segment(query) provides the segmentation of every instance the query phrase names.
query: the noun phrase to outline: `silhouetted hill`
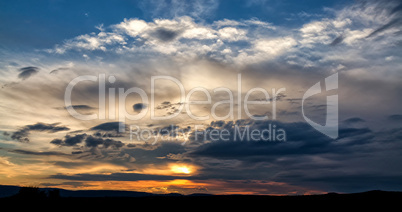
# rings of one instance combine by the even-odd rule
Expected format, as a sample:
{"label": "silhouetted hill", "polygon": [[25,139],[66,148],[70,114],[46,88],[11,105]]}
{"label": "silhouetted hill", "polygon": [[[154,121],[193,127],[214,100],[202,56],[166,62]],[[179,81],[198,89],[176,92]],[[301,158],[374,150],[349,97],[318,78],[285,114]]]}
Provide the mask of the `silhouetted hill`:
{"label": "silhouetted hill", "polygon": [[[379,206],[383,207],[397,205],[402,201],[402,192],[378,191],[370,191],[359,193],[343,194],[331,193],[319,195],[281,196],[257,195],[222,195],[200,194],[183,195],[175,193],[162,195],[143,192],[122,191],[100,190],[87,190],[73,191],[61,189],[39,188],[29,188],[24,187],[18,192],[19,187],[15,186],[0,186],[0,193],[3,198],[0,198],[0,204],[17,204],[21,202],[28,202],[33,199],[34,204],[46,203],[48,205],[53,203],[67,207],[71,207],[84,204],[99,208],[106,206],[120,207],[125,206],[148,206],[155,207],[164,206],[175,207],[183,205],[183,203],[193,205],[197,208],[209,208],[216,204],[221,205],[226,205],[233,208],[246,205],[255,206],[278,206],[286,208],[295,208],[303,206],[310,206],[319,207],[323,206],[332,208],[350,204],[360,207],[364,207]],[[10,195],[7,197],[3,197],[8,191]]]}
{"label": "silhouetted hill", "polygon": [[20,188],[21,187],[16,186],[0,185],[0,198],[7,197],[15,195],[19,192]]}
{"label": "silhouetted hill", "polygon": [[[155,194],[144,192],[127,191],[111,190],[70,190],[50,188],[37,188],[37,190],[41,192],[48,193],[54,190],[58,190],[60,197],[69,197],[82,198],[89,197],[93,198],[100,197],[138,197],[159,196],[181,196],[183,195],[178,193],[160,194]],[[17,195],[21,188],[22,187],[16,186],[6,186],[0,185],[0,198],[7,197],[11,197]]]}

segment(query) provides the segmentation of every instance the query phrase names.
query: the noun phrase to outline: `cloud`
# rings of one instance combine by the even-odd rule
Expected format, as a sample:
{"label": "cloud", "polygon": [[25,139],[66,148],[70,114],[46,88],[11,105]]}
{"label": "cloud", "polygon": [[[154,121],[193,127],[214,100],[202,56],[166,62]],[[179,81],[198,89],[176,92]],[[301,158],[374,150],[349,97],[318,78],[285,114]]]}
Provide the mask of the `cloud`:
{"label": "cloud", "polygon": [[28,135],[29,135],[29,131],[30,130],[22,128],[24,129],[21,129],[17,131],[12,133],[11,135],[11,139],[17,140],[21,142],[29,142]]}
{"label": "cloud", "polygon": [[168,126],[167,126],[160,128],[155,129],[155,133],[156,132],[162,135],[168,135],[172,137],[176,137],[176,132],[180,127],[176,125],[170,125]]}
{"label": "cloud", "polygon": [[127,33],[129,35],[133,37],[135,37],[141,34],[147,30],[149,28],[148,23],[143,20],[133,19],[125,19],[124,21],[114,26],[116,29],[120,29]]}
{"label": "cloud", "polygon": [[94,113],[97,108],[93,107],[89,105],[82,104],[80,105],[72,105],[64,107],[59,107],[55,109],[57,109],[66,110],[71,108],[78,112],[79,113],[83,115],[90,115]]}
{"label": "cloud", "polygon": [[90,135],[88,135],[84,133],[85,134],[78,134],[73,136],[69,135],[67,135],[62,139],[53,139],[50,143],[55,145],[64,146],[76,146],[81,143],[84,142],[85,147],[96,148],[98,147],[107,148],[111,147],[115,149],[118,149],[124,146],[124,143],[109,138],[105,139],[104,138]]}
{"label": "cloud", "polygon": [[[119,57],[146,58],[160,57],[179,62],[202,59],[208,59],[226,65],[234,65],[239,68],[266,62],[271,60],[292,65],[296,64],[303,68],[329,67],[333,69],[340,64],[349,67],[362,66],[363,62],[369,60],[376,64],[388,52],[387,56],[392,55],[392,46],[397,43],[400,36],[392,35],[396,30],[386,31],[384,36],[368,42],[365,38],[374,32],[376,27],[380,27],[399,17],[399,3],[395,1],[388,3],[377,3],[373,1],[364,3],[350,4],[339,10],[326,10],[327,16],[317,16],[315,20],[304,24],[300,27],[288,28],[281,26],[275,26],[270,23],[256,19],[242,20],[231,20],[227,19],[217,20],[211,24],[201,21],[190,15],[189,10],[176,9],[177,14],[183,15],[159,16],[149,21],[137,19],[125,19],[121,22],[104,28],[99,28],[101,32],[82,35],[67,41],[51,50],[53,52],[64,53],[68,51],[83,51],[91,58],[98,58],[97,51],[109,52]],[[162,13],[168,5],[175,5],[175,8],[198,8],[200,3],[168,1],[161,0],[141,3],[146,9],[156,4]],[[345,48],[339,49],[325,47],[338,45],[342,43]],[[376,51],[368,51],[374,46]]]}
{"label": "cloud", "polygon": [[150,34],[155,37],[159,40],[164,42],[168,42],[174,40],[177,36],[178,38],[179,33],[180,32],[178,32],[164,28],[158,28],[153,32]]}
{"label": "cloud", "polygon": [[69,105],[71,106],[64,107],[64,109],[68,109],[71,108],[75,110],[90,110],[97,109],[88,105]]}
{"label": "cloud", "polygon": [[21,154],[29,155],[46,156],[66,156],[69,155],[61,152],[51,151],[43,151],[39,152],[27,150],[17,149],[9,150],[9,152],[11,152]]}
{"label": "cloud", "polygon": [[17,140],[21,142],[29,142],[29,138],[28,137],[31,131],[46,132],[51,133],[55,133],[61,131],[67,131],[71,129],[65,126],[59,126],[60,123],[47,124],[45,123],[38,122],[38,123],[31,125],[27,125],[23,127],[19,130],[15,132],[12,133],[11,136],[12,139]]}
{"label": "cloud", "polygon": [[379,3],[377,4],[377,8],[382,9],[389,11],[389,16],[392,18],[387,23],[379,27],[369,34],[366,38],[369,38],[392,28],[400,28],[401,25],[402,27],[402,12],[401,7],[402,9],[402,5],[400,2],[396,1],[391,1],[387,3]]}
{"label": "cloud", "polygon": [[70,130],[68,127],[64,126],[57,126],[61,124],[59,123],[48,124],[39,122],[38,123],[31,125],[26,125],[25,128],[26,128],[33,131],[46,131],[52,133],[58,132],[61,131],[65,131]]}
{"label": "cloud", "polygon": [[98,125],[91,128],[91,130],[110,131],[114,131],[118,132],[119,130],[119,124],[120,126],[121,122],[105,122],[107,123],[103,123]]}
{"label": "cloud", "polygon": [[[350,145],[362,144],[370,141],[373,137],[372,131],[367,128],[343,128],[339,130],[339,140],[346,138],[353,139],[355,143],[347,142],[341,145],[334,143],[335,141],[321,134],[315,130],[309,125],[305,123],[288,123],[264,121],[238,120],[236,123],[232,122],[211,122],[207,130],[197,135],[194,131],[191,137],[192,141],[188,142],[201,142],[200,146],[189,154],[195,156],[204,156],[217,158],[236,159],[258,158],[269,161],[278,156],[293,155],[311,155],[329,153],[340,153],[349,151]],[[249,136],[242,136],[247,126],[249,131],[258,130],[260,131],[269,129],[269,125],[271,125],[271,131],[264,134],[264,138],[255,139]],[[286,141],[275,141],[272,137],[269,140],[265,139],[273,135],[272,126],[275,125],[275,130],[282,129],[286,132]],[[227,131],[228,136],[225,139],[212,135],[213,130],[215,135],[220,131]]]}
{"label": "cloud", "polygon": [[214,21],[213,25],[215,25],[219,27],[220,28],[226,26],[245,26],[246,24],[235,20],[225,19],[221,20]]}
{"label": "cloud", "polygon": [[219,29],[218,33],[220,38],[225,39],[223,40],[233,41],[246,40],[247,38],[246,36],[247,32],[246,30],[234,28],[232,27],[224,27],[226,28]]}
{"label": "cloud", "polygon": [[65,71],[71,69],[66,67],[63,67],[55,69],[48,73],[51,74],[55,74],[61,71]]}
{"label": "cloud", "polygon": [[[288,183],[297,186],[335,191],[354,192],[358,190],[395,188],[396,182],[402,175],[399,171],[394,170],[400,166],[395,163],[386,171],[379,174],[376,170],[383,169],[390,157],[398,161],[401,143],[396,141],[401,137],[401,129],[395,129],[385,131],[375,132],[367,128],[341,128],[339,138],[335,140],[329,139],[319,133],[314,133],[310,126],[303,123],[285,123],[275,122],[277,128],[282,127],[286,130],[288,137],[287,142],[274,142],[250,141],[246,139],[209,141],[199,143],[196,147],[185,154],[194,160],[196,164],[203,167],[203,172],[197,179],[216,179],[237,180],[241,179],[258,180],[262,179]],[[228,130],[233,133],[233,125],[229,122],[219,122],[210,123],[210,129]],[[243,121],[240,126],[250,125],[250,130],[260,129],[268,123],[249,121]],[[364,183],[356,183],[360,177]],[[394,179],[387,183],[387,179]],[[376,184],[376,180],[381,183]],[[384,146],[385,141],[388,145]]]}
{"label": "cloud", "polygon": [[21,80],[25,80],[34,75],[38,73],[39,72],[39,68],[37,67],[33,67],[32,66],[28,67],[20,68],[19,71],[20,72],[18,76],[18,78],[23,79]]}
{"label": "cloud", "polygon": [[136,112],[141,112],[142,110],[147,108],[147,105],[143,103],[137,103],[133,105],[133,110]]}
{"label": "cloud", "polygon": [[339,44],[345,39],[343,35],[341,35],[337,37],[330,43],[330,46],[335,46]]}
{"label": "cloud", "polygon": [[395,26],[400,26],[402,23],[402,21],[398,19],[394,19],[375,30],[366,37],[367,38],[373,37],[374,36],[378,34]]}
{"label": "cloud", "polygon": [[354,118],[350,118],[343,121],[344,123],[351,124],[358,123],[367,122],[363,119],[358,117],[352,117]]}
{"label": "cloud", "polygon": [[294,38],[290,37],[282,37],[284,38],[266,39],[262,39],[255,41],[254,45],[256,50],[260,51],[275,57],[280,55],[287,51],[291,50],[291,48],[297,44],[297,42]]}
{"label": "cloud", "polygon": [[[394,18],[389,16],[391,9],[376,9],[370,1],[365,8],[349,5],[339,10],[325,9],[326,14],[300,26],[276,25],[260,20],[233,20],[201,21],[197,18],[186,16],[168,18],[161,16],[144,19],[126,19],[114,25],[99,27],[99,31],[78,36],[57,45],[52,51],[63,55],[44,54],[35,64],[45,70],[57,70],[53,74],[66,65],[59,64],[59,58],[74,60],[74,69],[55,75],[45,75],[37,80],[27,80],[14,86],[19,89],[6,89],[0,94],[5,103],[3,114],[6,120],[47,120],[51,111],[55,121],[59,120],[75,129],[87,128],[79,132],[72,132],[58,138],[47,134],[40,139],[51,141],[50,148],[55,149],[57,144],[63,150],[71,150],[74,157],[85,162],[94,159],[102,159],[131,168],[175,161],[188,161],[203,167],[197,179],[243,180],[277,180],[303,185],[303,180],[310,181],[324,179],[327,172],[334,170],[340,175],[355,174],[358,170],[368,174],[385,169],[398,177],[399,166],[389,161],[400,161],[400,154],[391,152],[400,150],[401,129],[384,131],[383,126],[397,125],[400,101],[401,81],[398,74],[400,69],[400,54],[394,46],[399,45],[401,37],[395,25],[366,39],[368,35]],[[267,128],[268,123],[246,120],[232,121],[216,121],[206,126],[211,131],[195,139],[194,129],[186,127],[198,123],[179,113],[177,118],[169,121],[153,121],[147,116],[137,124],[149,127],[150,131],[174,137],[173,142],[169,145],[162,141],[153,146],[146,142],[124,145],[126,134],[118,134],[119,122],[95,123],[66,118],[66,113],[61,103],[65,88],[69,81],[80,75],[97,75],[100,73],[116,76],[116,83],[106,83],[106,89],[136,87],[149,89],[150,76],[169,75],[179,78],[187,90],[200,85],[212,93],[214,88],[224,85],[232,91],[236,90],[236,75],[241,72],[243,92],[250,87],[276,88],[286,87],[285,95],[277,96],[278,121],[273,121],[277,129],[282,128],[287,132],[287,142],[253,141],[237,137],[237,141],[212,140],[214,130],[221,132],[227,129],[233,139],[235,123],[243,127],[250,125],[250,130]],[[340,137],[336,140],[329,139],[301,121],[301,98],[306,89],[335,72],[339,72],[339,103]],[[74,88],[72,108],[90,113],[98,103],[99,84],[95,82],[82,82]],[[162,88],[155,91],[157,115],[174,114],[183,103],[177,103],[178,97],[170,88]],[[27,142],[32,129],[24,127],[11,134],[13,139]],[[126,107],[137,113],[148,107],[134,98],[127,98]],[[308,106],[314,113],[325,112],[325,97]],[[182,147],[182,132],[190,132],[190,140]],[[272,104],[252,113],[273,116],[267,110]],[[56,131],[39,125],[32,130],[52,133]],[[46,150],[46,142],[30,145],[35,149]],[[227,98],[219,93],[212,97],[212,103]],[[18,109],[14,105],[25,105],[22,109],[33,108],[31,114]],[[9,80],[15,78],[15,67],[11,67]],[[218,112],[228,111],[226,105],[218,106]],[[381,157],[389,156],[387,163],[379,164]],[[208,107],[200,106],[199,112],[211,111]],[[82,55],[87,55],[88,60],[80,62]],[[264,100],[259,96],[252,96],[254,100]],[[362,102],[366,103],[364,109],[359,108]],[[371,95],[362,95],[369,90]],[[390,13],[397,15],[398,10]],[[132,176],[139,179],[144,176]],[[338,48],[331,48],[331,44]]]}
{"label": "cloud", "polygon": [[179,106],[185,104],[180,102],[174,103],[167,101],[165,101],[159,104],[154,108],[157,110],[165,110],[167,115],[170,115],[178,112],[179,111],[178,108]]}
{"label": "cloud", "polygon": [[49,143],[61,146],[74,146],[82,142],[87,135],[85,134],[77,134],[79,135],[70,136],[72,135],[67,135],[63,138],[65,139],[54,139]]}
{"label": "cloud", "polygon": [[159,109],[163,109],[170,108],[172,105],[172,103],[168,101],[165,101],[163,102],[154,109],[156,109],[161,110]]}
{"label": "cloud", "polygon": [[388,116],[388,119],[392,121],[401,121],[402,119],[402,115],[400,114],[396,114]]}
{"label": "cloud", "polygon": [[102,32],[102,31],[97,34],[94,33],[90,34],[81,35],[76,37],[72,39],[66,40],[63,45],[56,45],[54,49],[48,49],[48,53],[54,53],[63,54],[67,51],[72,50],[87,50],[94,51],[98,50],[103,51],[107,51],[106,46],[115,44],[119,44],[123,45],[127,43],[126,42],[123,36],[113,32]]}
{"label": "cloud", "polygon": [[105,139],[97,137],[91,136],[87,136],[87,137],[85,140],[85,145],[88,147],[95,147],[102,146],[103,148],[107,148],[111,147],[115,149],[118,149],[124,146],[124,143],[120,142],[122,141],[118,141],[111,139]]}
{"label": "cloud", "polygon": [[155,145],[151,145],[147,143],[140,143],[130,148],[121,148],[121,154],[126,154],[136,158],[136,164],[152,164],[156,165],[159,164],[163,164],[173,161],[165,157],[170,154],[181,154],[187,152],[186,147],[177,142],[169,142],[161,141]]}

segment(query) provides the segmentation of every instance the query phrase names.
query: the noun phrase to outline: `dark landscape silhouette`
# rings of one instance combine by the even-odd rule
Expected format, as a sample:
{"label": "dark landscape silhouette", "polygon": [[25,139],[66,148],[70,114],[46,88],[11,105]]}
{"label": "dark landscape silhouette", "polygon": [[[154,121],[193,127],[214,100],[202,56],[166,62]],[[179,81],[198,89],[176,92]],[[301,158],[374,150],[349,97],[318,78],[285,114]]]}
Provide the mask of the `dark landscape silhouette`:
{"label": "dark landscape silhouette", "polygon": [[286,195],[282,196],[260,195],[215,195],[204,193],[197,193],[188,195],[184,195],[176,193],[162,194],[155,194],[143,192],[107,190],[79,190],[75,191],[62,189],[30,187],[5,186],[0,186],[0,204],[17,204],[21,202],[33,202],[36,204],[58,204],[70,207],[74,205],[88,204],[98,205],[95,207],[106,206],[121,206],[134,204],[143,206],[157,204],[168,206],[172,206],[182,204],[195,204],[202,207],[206,207],[205,204],[212,205],[216,204],[223,205],[230,207],[251,204],[255,206],[263,206],[263,205],[288,207],[329,205],[332,207],[338,207],[342,205],[358,205],[363,204],[365,207],[386,205],[387,206],[399,204],[402,199],[402,192],[376,190],[357,193],[342,194],[331,192],[326,194],[310,195]]}

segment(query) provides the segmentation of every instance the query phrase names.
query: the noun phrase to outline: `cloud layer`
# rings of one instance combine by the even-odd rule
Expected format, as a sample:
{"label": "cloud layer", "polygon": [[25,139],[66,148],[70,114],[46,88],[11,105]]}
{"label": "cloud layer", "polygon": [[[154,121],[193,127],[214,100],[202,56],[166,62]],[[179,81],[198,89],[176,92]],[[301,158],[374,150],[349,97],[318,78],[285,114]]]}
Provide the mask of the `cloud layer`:
{"label": "cloud layer", "polygon": [[[65,188],[126,189],[161,193],[176,192],[190,193],[205,192],[225,194],[243,193],[254,194],[299,194],[329,192],[354,192],[372,189],[400,190],[402,139],[400,97],[402,91],[401,58],[402,35],[401,26],[401,5],[399,1],[376,2],[367,1],[348,4],[338,9],[324,8],[321,14],[298,13],[290,17],[309,17],[308,21],[295,26],[268,22],[258,18],[210,20],[220,3],[216,1],[173,1],[156,0],[140,2],[144,11],[157,4],[147,18],[130,17],[110,25],[98,25],[93,32],[69,38],[51,48],[38,50],[23,55],[10,53],[4,54],[8,62],[0,62],[2,71],[0,96],[1,132],[0,183],[23,184],[33,180],[39,184]],[[302,113],[318,123],[325,123],[327,95],[339,95],[339,138],[331,139],[320,133],[305,122]],[[242,138],[236,132],[236,126],[250,131],[267,129],[286,130],[286,141]],[[314,84],[324,85],[324,78],[335,73],[339,75],[339,90],[318,94],[302,102],[303,94]],[[152,76],[173,76],[183,84],[185,94],[193,93],[188,99],[181,99],[178,85],[168,80],[156,83],[154,90],[150,87]],[[83,75],[94,76],[97,80],[81,82],[73,88],[71,104],[66,105],[64,98],[67,85],[75,78]],[[148,97],[154,96],[154,102],[144,102],[137,93],[128,94],[124,103],[117,95],[131,88],[141,88]],[[267,116],[270,120],[260,121],[253,120],[244,113],[245,95],[251,101],[259,102],[248,109],[255,118]],[[83,115],[97,115],[97,119],[89,121],[74,119],[66,109],[73,109]],[[144,135],[153,138],[145,141],[130,135],[130,125],[144,130]],[[131,116],[147,112],[141,120],[118,120],[118,115],[123,113],[122,108]],[[170,120],[151,120],[151,110],[159,117],[178,115]],[[246,93],[256,87],[267,90],[268,96],[261,92]],[[210,116],[201,122],[190,117],[188,111],[199,117]],[[271,89],[287,88],[275,98]],[[247,7],[269,3],[265,1],[252,1]],[[126,132],[118,132],[122,121],[126,121]],[[105,106],[102,105],[100,87],[104,88]],[[228,139],[216,138],[215,134],[225,132]],[[197,105],[192,103],[207,100],[211,103]],[[198,136],[197,125],[206,130]],[[172,10],[164,10],[169,3],[174,6]],[[191,91],[201,87],[206,92]],[[205,92],[212,94],[210,99],[206,98]],[[239,99],[232,105],[227,103]]]}

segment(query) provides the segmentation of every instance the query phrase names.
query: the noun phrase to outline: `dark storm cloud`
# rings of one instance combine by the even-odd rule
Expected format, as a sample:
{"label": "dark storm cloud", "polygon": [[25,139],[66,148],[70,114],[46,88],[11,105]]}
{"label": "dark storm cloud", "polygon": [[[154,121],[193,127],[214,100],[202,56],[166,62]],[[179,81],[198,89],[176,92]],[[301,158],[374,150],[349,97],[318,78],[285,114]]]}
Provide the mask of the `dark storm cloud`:
{"label": "dark storm cloud", "polygon": [[29,129],[27,130],[38,131],[45,131],[53,133],[55,132],[71,130],[68,127],[64,126],[57,126],[61,123],[55,123],[51,124],[41,123],[40,122],[33,125],[26,125],[26,127],[25,128]]}
{"label": "dark storm cloud", "polygon": [[[124,135],[124,134],[119,132],[119,124],[122,122],[107,122],[98,125],[91,128],[89,129],[91,130],[98,131],[93,134],[93,135],[97,137],[123,137]],[[125,127],[126,127],[127,130],[127,124]]]}
{"label": "dark storm cloud", "polygon": [[142,110],[147,108],[147,105],[143,103],[138,103],[133,105],[133,110],[136,112],[141,112]]}
{"label": "dark storm cloud", "polygon": [[72,108],[76,110],[90,110],[97,109],[88,105],[71,105],[63,108],[65,109]]}
{"label": "dark storm cloud", "polygon": [[400,114],[396,114],[388,116],[388,119],[392,121],[402,121],[402,115]]}
{"label": "dark storm cloud", "polygon": [[159,28],[150,34],[159,40],[165,42],[171,41],[175,39],[180,33],[181,32],[171,30],[164,28]]}
{"label": "dark storm cloud", "polygon": [[93,133],[93,136],[98,137],[111,138],[115,137],[116,138],[120,137],[124,137],[124,134],[113,131],[111,132],[96,131],[98,132]]}
{"label": "dark storm cloud", "polygon": [[[124,136],[122,132],[121,134],[119,131],[119,126],[121,122],[105,122],[107,123],[103,123],[91,128],[90,130],[94,130],[98,131],[93,134],[93,135],[97,137],[122,137]],[[126,127],[127,130],[127,124],[125,127]]]}
{"label": "dark storm cloud", "polygon": [[119,126],[121,122],[105,122],[107,123],[103,123],[98,125],[91,128],[91,130],[110,131],[117,131],[115,132],[119,131]]}
{"label": "dark storm cloud", "polygon": [[[249,125],[251,129],[265,129],[269,123],[275,124],[277,128],[284,128],[287,133],[287,142],[250,141],[246,139],[234,141],[201,142],[194,146],[183,146],[178,143],[162,142],[155,145],[151,149],[141,148],[141,145],[136,145],[131,148],[122,148],[120,154],[134,155],[138,164],[163,164],[172,160],[166,155],[173,154],[179,154],[185,156],[179,159],[183,162],[187,161],[204,168],[197,175],[180,177],[142,174],[134,173],[114,173],[106,175],[100,174],[77,174],[73,175],[63,174],[51,175],[49,179],[56,179],[78,181],[107,181],[168,180],[177,179],[200,180],[216,179],[223,180],[262,180],[282,182],[298,186],[320,189],[327,189],[331,191],[348,191],[352,192],[364,190],[368,188],[396,188],[398,180],[402,179],[402,175],[382,174],[361,174],[362,170],[370,170],[371,167],[381,165],[381,161],[376,164],[381,154],[377,150],[383,146],[386,139],[388,143],[384,147],[394,149],[397,153],[402,133],[402,129],[397,129],[381,132],[374,132],[367,128],[349,128],[341,127],[339,139],[333,140],[318,132],[306,123],[287,123],[263,121],[241,120],[235,122],[216,121],[207,126],[211,129],[226,130],[233,132],[234,125],[245,126]],[[398,163],[394,164],[388,160],[393,159],[392,154],[388,156],[389,151],[385,151],[387,164],[398,167]],[[92,137],[89,146],[99,146],[103,142]],[[63,166],[79,166],[80,164],[59,163]],[[351,118],[351,122],[362,122],[357,118]]]}
{"label": "dark storm cloud", "polygon": [[352,117],[354,118],[350,118],[343,121],[343,122],[348,124],[359,123],[366,122],[365,120],[358,117]]}
{"label": "dark storm cloud", "polygon": [[86,147],[91,147],[89,148],[98,147],[108,148],[110,147],[116,149],[118,149],[124,146],[124,143],[111,139],[106,139],[99,137],[94,136],[85,134],[76,134],[78,135],[70,136],[72,135],[67,135],[62,139],[53,139],[50,143],[55,145],[64,146],[75,146],[83,142]]}
{"label": "dark storm cloud", "polygon": [[182,135],[184,135],[190,133],[191,129],[191,127],[189,126],[181,128],[180,126],[176,125],[167,125],[169,126],[159,127],[158,127],[153,130],[153,134],[156,135],[166,136],[175,137]]}
{"label": "dark storm cloud", "polygon": [[49,143],[62,146],[74,146],[82,142],[86,136],[86,134],[77,134],[79,135],[70,136],[72,135],[67,135],[63,138],[65,139],[54,139]]}
{"label": "dark storm cloud", "polygon": [[176,132],[180,127],[177,125],[169,125],[161,128],[157,128],[155,129],[155,133],[158,133],[162,135],[168,135],[172,137],[175,137],[176,136]]}
{"label": "dark storm cloud", "polygon": [[349,137],[357,136],[362,135],[366,135],[371,133],[372,131],[368,128],[345,128],[343,129],[339,129],[339,134],[338,139]]}
{"label": "dark storm cloud", "polygon": [[341,35],[339,36],[332,41],[330,45],[331,46],[335,46],[341,43],[345,38],[343,35]]}
{"label": "dark storm cloud", "polygon": [[38,123],[31,125],[27,125],[23,127],[19,130],[13,133],[12,132],[11,138],[15,140],[17,140],[21,142],[29,142],[29,138],[28,137],[31,131],[37,131],[41,132],[44,131],[49,133],[53,133],[61,131],[66,131],[70,130],[68,127],[64,126],[59,126],[60,123],[56,123],[50,124],[42,123],[38,122]]}
{"label": "dark storm cloud", "polygon": [[395,129],[389,130],[389,134],[387,134],[389,140],[387,141],[392,142],[402,141],[402,128],[397,128]]}
{"label": "dark storm cloud", "polygon": [[24,80],[39,72],[39,68],[37,67],[25,67],[20,69],[19,70],[20,74],[19,72],[18,78],[20,78],[20,79]]}
{"label": "dark storm cloud", "polygon": [[[346,127],[341,124],[338,138],[334,140],[327,137],[316,131],[306,123],[292,123],[270,122],[286,130],[287,136],[287,142],[276,142],[252,141],[244,139],[225,141],[220,140],[203,142],[200,138],[199,145],[186,154],[192,158],[198,164],[203,167],[203,173],[197,177],[201,179],[263,179],[289,183],[293,185],[342,192],[354,192],[369,189],[390,189],[400,185],[396,182],[402,178],[399,162],[400,156],[399,152],[402,147],[402,128],[375,132],[368,128],[356,128]],[[210,124],[209,129],[227,130],[231,133],[234,125],[244,126],[249,125],[251,130],[264,128],[269,122],[242,120],[236,123],[217,121]],[[365,120],[358,118],[350,118],[346,122],[359,123]],[[385,165],[386,173],[372,172]],[[361,182],[357,183],[360,177]]]}
{"label": "dark storm cloud", "polygon": [[20,141],[21,142],[29,142],[28,136],[29,134],[29,130],[24,128],[22,129],[21,129],[11,134],[11,139]]}
{"label": "dark storm cloud", "polygon": [[[301,122],[297,123],[288,123],[260,121],[240,120],[236,122],[213,122],[207,130],[197,135],[193,132],[191,138],[193,142],[202,142],[205,140],[211,140],[211,131],[216,130],[221,131],[225,130],[229,132],[230,136],[228,141],[220,140],[213,140],[201,145],[190,154],[194,156],[204,156],[218,158],[230,158],[234,159],[259,157],[270,158],[273,156],[296,155],[310,155],[328,153],[343,153],[349,151],[348,147],[368,142],[372,139],[372,130],[365,128],[343,128],[339,130],[339,136],[338,140],[345,138],[352,138],[356,141],[352,143],[346,143],[342,145],[322,134],[317,131],[309,125]],[[246,136],[242,138],[240,133],[236,133],[235,125],[240,128],[248,126],[248,131],[268,129],[269,123],[277,129],[284,129],[286,133],[286,141],[267,141],[263,139],[252,139]],[[267,133],[264,137],[269,137]],[[271,131],[271,136],[273,135],[273,131]]]}
{"label": "dark storm cloud", "polygon": [[122,141],[118,141],[111,139],[105,139],[97,137],[92,136],[88,136],[85,140],[85,145],[88,147],[97,147],[101,145],[103,148],[107,148],[112,147],[110,148],[118,149],[124,146],[124,143],[120,142]]}
{"label": "dark storm cloud", "polygon": [[127,144],[126,147],[131,148],[137,147],[136,146],[136,145],[131,143],[129,144]]}

